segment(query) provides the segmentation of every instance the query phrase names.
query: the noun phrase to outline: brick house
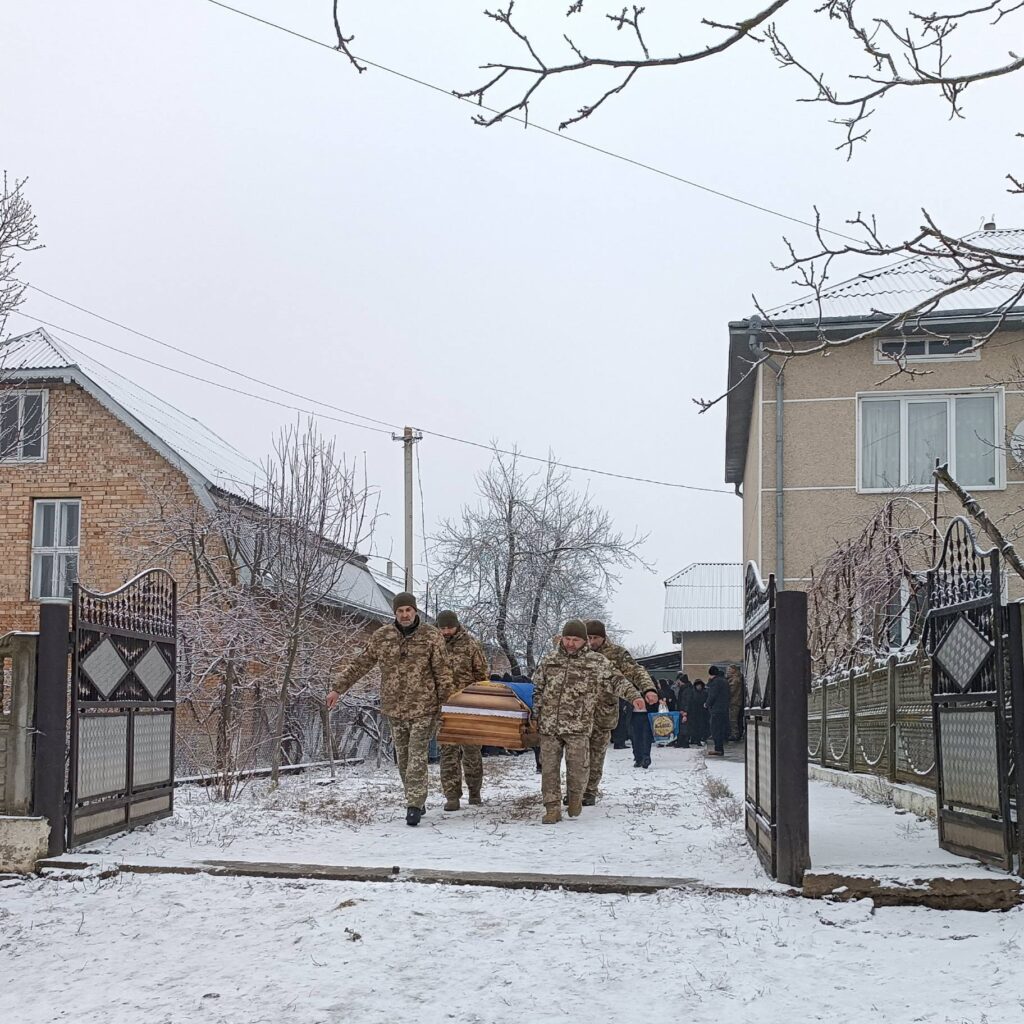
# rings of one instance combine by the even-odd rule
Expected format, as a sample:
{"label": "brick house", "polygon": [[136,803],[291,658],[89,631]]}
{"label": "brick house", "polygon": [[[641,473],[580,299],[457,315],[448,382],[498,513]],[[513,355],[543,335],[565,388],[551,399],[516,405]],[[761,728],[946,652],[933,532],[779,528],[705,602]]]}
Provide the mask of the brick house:
{"label": "brick house", "polygon": [[[0,551],[0,636],[15,630],[37,630],[39,601],[69,599],[75,579],[97,591],[113,591],[149,563],[157,529],[161,502],[212,510],[217,502],[243,499],[258,472],[258,466],[201,423],[130,380],[61,343],[41,329],[6,341],[0,348]],[[367,634],[392,617],[389,597],[368,568],[366,557],[358,555],[347,562],[329,607]],[[346,754],[365,753],[363,739],[345,734],[343,714],[334,715],[340,746]],[[180,580],[189,578],[191,566],[168,564],[167,568]],[[201,769],[208,759],[202,755],[195,763]]]}

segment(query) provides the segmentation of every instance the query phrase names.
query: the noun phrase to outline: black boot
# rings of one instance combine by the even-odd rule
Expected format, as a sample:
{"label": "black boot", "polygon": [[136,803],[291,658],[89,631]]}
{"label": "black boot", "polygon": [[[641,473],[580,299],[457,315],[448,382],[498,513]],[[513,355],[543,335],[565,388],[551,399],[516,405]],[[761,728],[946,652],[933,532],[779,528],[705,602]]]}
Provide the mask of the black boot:
{"label": "black boot", "polygon": [[417,826],[421,819],[423,812],[421,808],[411,806],[407,808],[406,819],[406,824],[410,826]]}

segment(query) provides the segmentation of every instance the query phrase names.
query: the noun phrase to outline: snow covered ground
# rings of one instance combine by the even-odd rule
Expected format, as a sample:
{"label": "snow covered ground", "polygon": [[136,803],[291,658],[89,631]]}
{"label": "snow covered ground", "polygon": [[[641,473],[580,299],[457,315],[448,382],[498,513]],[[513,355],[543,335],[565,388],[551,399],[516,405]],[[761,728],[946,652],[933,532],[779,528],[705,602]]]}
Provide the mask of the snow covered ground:
{"label": "snow covered ground", "polygon": [[[125,835],[101,841],[75,853],[95,852],[111,859],[149,859],[179,863],[207,859],[278,861],[353,866],[643,875],[693,878],[710,884],[772,888],[744,837],[741,810],[743,764],[730,761],[706,761],[698,750],[658,749],[651,771],[633,769],[631,752],[609,750],[600,803],[556,827],[540,825],[542,810],[532,756],[485,759],[484,805],[443,813],[436,766],[432,771],[428,815],[417,829],[408,828],[396,769],[364,767],[340,769],[333,784],[324,772],[288,778],[275,793],[265,781],[252,783],[232,804],[214,803],[208,790],[188,786],[177,791],[175,816]],[[863,871],[892,877],[914,877],[921,874],[982,875],[986,871],[938,849],[934,826],[825,783],[811,782],[812,858],[815,870]]]}
{"label": "snow covered ground", "polygon": [[543,1024],[568,1021],[598,1024],[658,1021],[862,1024],[994,1024],[1024,1019],[1024,982],[1012,967],[1024,951],[1024,910],[988,914],[903,908],[873,910],[869,902],[836,904],[770,895],[743,897],[673,892],[633,897],[437,886],[122,874],[104,881],[36,879],[0,883],[0,1020],[14,1024],[337,1024]]}

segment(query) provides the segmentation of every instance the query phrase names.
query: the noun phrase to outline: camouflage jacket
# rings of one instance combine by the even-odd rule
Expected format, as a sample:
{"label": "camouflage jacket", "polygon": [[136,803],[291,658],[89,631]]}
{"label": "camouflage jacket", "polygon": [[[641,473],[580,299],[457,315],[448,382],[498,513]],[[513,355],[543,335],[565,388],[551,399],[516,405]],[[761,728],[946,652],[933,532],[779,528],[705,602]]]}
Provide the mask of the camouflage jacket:
{"label": "camouflage jacket", "polygon": [[[640,691],[641,695],[648,689],[654,688],[653,682],[646,670],[639,666],[626,649],[607,640],[597,653],[607,659],[618,673],[625,677]],[[614,729],[617,723],[619,714],[618,697],[606,694],[599,703],[595,716],[595,729]]]}
{"label": "camouflage jacket", "polygon": [[455,690],[460,690],[473,683],[488,679],[489,669],[482,647],[476,639],[464,629],[460,629],[454,636],[445,639],[445,647],[452,669]]}
{"label": "camouflage jacket", "polygon": [[393,621],[375,631],[365,649],[350,663],[333,684],[333,689],[343,694],[376,665],[381,671],[381,709],[384,714],[394,719],[411,720],[437,715],[443,702],[454,689],[452,670],[446,651],[443,637],[434,626],[420,622],[411,633],[404,635]]}
{"label": "camouflage jacket", "polygon": [[541,735],[590,734],[594,728],[595,711],[602,701],[613,700],[617,709],[617,699],[636,700],[640,695],[635,687],[604,658],[586,648],[575,654],[570,654],[560,647],[543,658],[534,675],[533,713]]}

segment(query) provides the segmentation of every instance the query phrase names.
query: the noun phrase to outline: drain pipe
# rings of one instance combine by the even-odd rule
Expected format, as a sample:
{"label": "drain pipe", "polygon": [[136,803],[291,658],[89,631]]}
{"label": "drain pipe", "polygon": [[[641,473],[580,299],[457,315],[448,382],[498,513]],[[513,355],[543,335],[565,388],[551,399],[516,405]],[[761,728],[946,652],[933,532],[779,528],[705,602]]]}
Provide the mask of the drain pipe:
{"label": "drain pipe", "polygon": [[775,573],[777,590],[784,590],[785,545],[784,540],[784,439],[783,428],[784,386],[783,365],[768,355],[761,341],[762,328],[760,317],[755,315],[749,319],[750,332],[749,347],[754,356],[776,374],[775,399],[775,518],[776,540]]}

